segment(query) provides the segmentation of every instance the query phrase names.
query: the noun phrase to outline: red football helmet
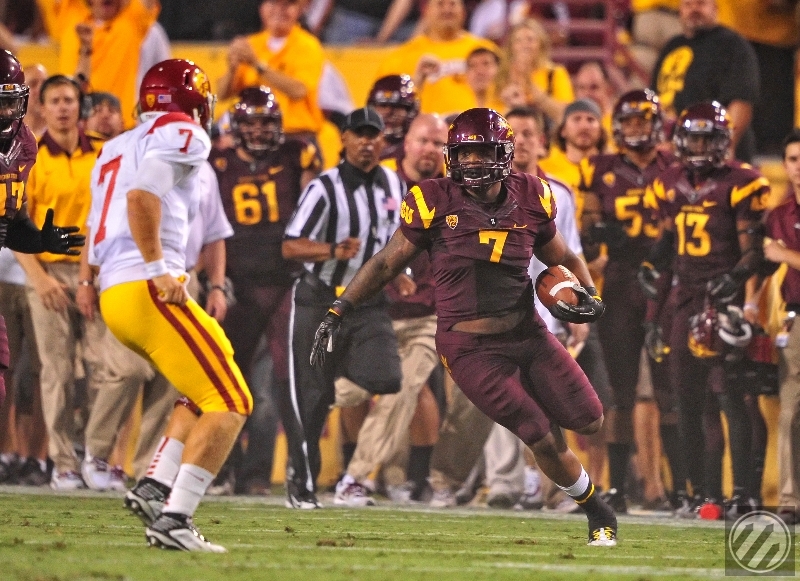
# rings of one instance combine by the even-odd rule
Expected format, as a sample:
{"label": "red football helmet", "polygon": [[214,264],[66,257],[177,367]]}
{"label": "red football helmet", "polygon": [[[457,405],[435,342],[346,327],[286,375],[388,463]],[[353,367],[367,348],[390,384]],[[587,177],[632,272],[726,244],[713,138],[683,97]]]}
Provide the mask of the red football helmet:
{"label": "red football helmet", "polygon": [[742,309],[733,305],[728,305],[718,310],[710,299],[706,297],[703,311],[691,317],[688,344],[690,350],[695,357],[704,358],[724,357],[728,359],[737,359],[741,357],[752,338],[753,332],[751,325],[745,320]]}
{"label": "red football helmet", "polygon": [[708,169],[719,166],[725,161],[731,141],[732,125],[724,108],[719,102],[713,101],[696,104],[689,107],[682,112],[675,126],[673,139],[679,158],[684,165],[693,169]]}
{"label": "red football helmet", "polygon": [[231,131],[237,143],[249,153],[258,157],[276,149],[284,142],[284,135],[282,125],[282,115],[279,105],[270,89],[264,86],[246,88],[240,92],[238,101],[233,105],[230,111],[230,117]]}
{"label": "red football helmet", "polygon": [[139,96],[139,106],[142,113],[157,111],[174,112],[183,112],[191,117],[209,132],[216,98],[211,92],[210,84],[206,73],[191,61],[180,59],[169,59],[152,66],[144,76],[141,84]]}
{"label": "red football helmet", "polygon": [[409,75],[391,75],[380,78],[376,81],[369,93],[366,105],[373,106],[381,115],[385,123],[384,138],[390,143],[396,143],[403,139],[411,123],[419,112],[420,106],[419,96],[413,81]]}
{"label": "red football helmet", "polygon": [[[658,96],[650,89],[629,91],[620,98],[613,109],[612,124],[613,136],[619,148],[624,147],[633,150],[641,151],[652,150],[662,139],[663,123],[660,104]],[[640,115],[644,120],[652,122],[649,133],[626,137],[623,133],[622,124],[623,120]]]}
{"label": "red football helmet", "polygon": [[14,122],[23,118],[27,111],[29,88],[25,83],[25,78],[22,67],[16,57],[7,50],[0,50],[0,139],[7,140],[14,137],[10,134],[11,127]]}
{"label": "red football helmet", "polygon": [[[469,187],[485,187],[502,180],[510,174],[514,151],[514,134],[506,119],[494,110],[486,108],[472,108],[457,116],[449,128],[447,145],[445,147],[445,161],[448,177],[458,184]],[[458,158],[459,147],[476,144],[485,144],[492,147],[493,157],[492,161],[460,162]]]}

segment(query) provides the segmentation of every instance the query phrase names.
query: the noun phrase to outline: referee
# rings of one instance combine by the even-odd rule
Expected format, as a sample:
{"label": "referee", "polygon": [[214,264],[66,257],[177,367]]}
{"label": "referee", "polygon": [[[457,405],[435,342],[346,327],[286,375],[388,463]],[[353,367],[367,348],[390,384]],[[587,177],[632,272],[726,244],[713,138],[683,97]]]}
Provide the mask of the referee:
{"label": "referee", "polygon": [[[346,118],[342,135],[343,158],[337,167],[325,172],[309,183],[286,229],[282,250],[284,258],[303,262],[305,269],[301,278],[294,283],[289,333],[290,365],[290,388],[279,404],[289,449],[289,465],[287,469],[287,507],[309,509],[321,507],[315,495],[316,480],[321,466],[319,440],[329,409],[335,398],[334,379],[342,375],[374,394],[396,393],[400,389],[401,377],[397,343],[383,294],[361,305],[342,327],[335,352],[325,359],[324,366],[312,368],[309,361],[314,335],[331,302],[339,295],[364,263],[383,248],[399,225],[399,208],[406,191],[405,183],[394,172],[379,165],[383,141],[384,122],[374,109],[366,107],[352,111]],[[350,490],[350,496],[357,496],[364,491]]]}

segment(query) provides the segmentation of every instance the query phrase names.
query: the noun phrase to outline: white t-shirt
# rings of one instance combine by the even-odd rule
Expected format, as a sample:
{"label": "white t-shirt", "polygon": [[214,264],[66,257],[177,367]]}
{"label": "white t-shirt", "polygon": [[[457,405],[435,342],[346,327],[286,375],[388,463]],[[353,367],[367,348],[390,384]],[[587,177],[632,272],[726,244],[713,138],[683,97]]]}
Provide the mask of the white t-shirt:
{"label": "white t-shirt", "polygon": [[199,168],[209,155],[211,142],[204,130],[183,113],[160,113],[136,127],[105,143],[92,173],[92,205],[88,222],[91,228],[89,247],[89,263],[100,267],[99,280],[101,290],[120,283],[148,279],[144,266],[145,262],[132,236],[128,220],[127,194],[136,184],[140,165],[145,159],[152,158],[171,164],[185,171],[175,172],[177,182],[161,197],[161,221],[159,234],[167,267],[176,276],[186,271],[186,248],[189,235],[190,223],[198,211],[201,196],[198,181]]}
{"label": "white t-shirt", "polygon": [[27,279],[24,271],[14,256],[13,252],[4,246],[0,251],[0,282],[19,285],[25,285]]}
{"label": "white t-shirt", "polygon": [[[580,240],[580,235],[575,216],[575,205],[573,192],[569,186],[546,174],[546,179],[550,185],[556,202],[557,212],[555,220],[557,229],[561,234],[570,250],[580,256],[583,252]],[[536,308],[549,330],[554,334],[564,330],[563,323],[556,319],[552,315],[541,303],[537,298],[535,302]],[[534,256],[531,261],[529,268],[529,273],[534,282],[538,276],[547,267]]]}
{"label": "white t-shirt", "polygon": [[203,246],[233,236],[234,231],[226,216],[222,202],[217,178],[212,166],[206,161],[200,167],[197,181],[201,196],[199,210],[191,224],[186,251],[186,264],[187,270],[193,269],[197,263]]}

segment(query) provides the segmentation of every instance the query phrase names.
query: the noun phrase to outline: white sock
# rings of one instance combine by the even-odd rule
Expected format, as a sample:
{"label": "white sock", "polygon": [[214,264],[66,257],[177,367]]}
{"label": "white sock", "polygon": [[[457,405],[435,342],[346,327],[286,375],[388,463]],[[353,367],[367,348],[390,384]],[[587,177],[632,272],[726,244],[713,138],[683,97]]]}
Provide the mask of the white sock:
{"label": "white sock", "polygon": [[586,493],[591,483],[590,479],[584,468],[582,467],[580,475],[575,483],[568,487],[559,486],[568,496],[575,498],[579,498]]}
{"label": "white sock", "polygon": [[46,460],[37,459],[37,461],[39,464],[40,469],[42,472],[46,472],[47,470],[47,464]]}
{"label": "white sock", "polygon": [[15,454],[13,453],[4,453],[0,454],[0,462],[1,462],[7,465],[10,465],[14,462],[15,458]]}
{"label": "white sock", "polygon": [[184,444],[178,440],[173,438],[162,437],[150,465],[145,475],[169,487],[172,487],[178,474],[181,462]]}
{"label": "white sock", "polygon": [[214,479],[214,475],[208,471],[198,466],[189,464],[182,464],[175,479],[172,490],[163,509],[163,513],[178,513],[192,517],[208,487]]}

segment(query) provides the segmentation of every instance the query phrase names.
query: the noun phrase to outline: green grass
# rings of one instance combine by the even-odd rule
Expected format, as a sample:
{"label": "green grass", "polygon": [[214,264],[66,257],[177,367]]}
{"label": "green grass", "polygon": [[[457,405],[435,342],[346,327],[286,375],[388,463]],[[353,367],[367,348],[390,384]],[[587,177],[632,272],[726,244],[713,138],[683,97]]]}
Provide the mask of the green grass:
{"label": "green grass", "polygon": [[671,519],[646,519],[631,517],[620,519],[620,544],[614,548],[587,547],[585,518],[475,509],[436,511],[385,506],[358,510],[326,509],[314,511],[294,511],[283,508],[279,498],[203,502],[195,521],[205,536],[229,549],[226,555],[183,553],[146,548],[142,524],[123,510],[121,498],[98,495],[13,494],[0,492],[0,579],[4,581],[75,581],[82,580],[157,581],[317,580],[446,581],[545,579],[583,580],[628,579],[688,579],[724,576],[724,529],[702,523],[685,524]]}

